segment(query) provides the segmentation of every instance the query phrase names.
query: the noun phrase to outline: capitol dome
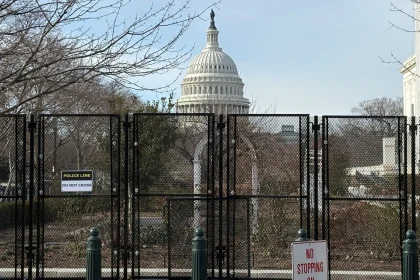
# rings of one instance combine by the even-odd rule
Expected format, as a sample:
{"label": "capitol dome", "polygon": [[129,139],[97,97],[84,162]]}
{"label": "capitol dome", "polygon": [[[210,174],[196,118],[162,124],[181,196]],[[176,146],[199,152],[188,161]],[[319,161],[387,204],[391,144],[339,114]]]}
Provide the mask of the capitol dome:
{"label": "capitol dome", "polygon": [[181,97],[177,101],[177,112],[182,113],[204,113],[227,114],[249,114],[249,100],[243,97],[244,84],[238,74],[237,68],[233,60],[228,55],[223,52],[218,43],[218,34],[219,32],[215,26],[213,9],[211,12],[211,24],[207,31],[207,43],[204,49],[191,61],[184,79],[181,85],[182,89]]}

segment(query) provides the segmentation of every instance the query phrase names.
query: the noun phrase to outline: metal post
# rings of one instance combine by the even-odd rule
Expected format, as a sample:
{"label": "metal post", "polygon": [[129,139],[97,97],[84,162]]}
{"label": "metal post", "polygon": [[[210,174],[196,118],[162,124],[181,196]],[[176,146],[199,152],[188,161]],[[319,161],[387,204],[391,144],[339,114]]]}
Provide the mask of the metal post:
{"label": "metal post", "polygon": [[99,230],[95,227],[90,230],[90,236],[88,239],[87,255],[86,276],[86,280],[101,280],[101,238],[97,236],[99,235]]}
{"label": "metal post", "polygon": [[195,231],[195,237],[193,238],[192,257],[192,280],[207,280],[207,240],[204,236],[204,230],[201,228],[197,228]]}
{"label": "metal post", "polygon": [[[219,134],[219,161],[218,166],[219,176],[218,174],[219,186],[218,201],[219,219],[222,219],[224,218],[223,213],[223,190],[224,186],[223,181],[223,162],[224,164],[223,157],[223,134],[225,126],[224,119],[223,115],[219,115],[219,122],[217,126]],[[216,254],[216,258],[218,258],[218,262],[219,278],[223,278],[223,263],[224,259],[223,240],[223,223],[219,220],[219,228],[218,227],[219,232],[218,245]],[[227,219],[227,220],[229,224],[229,219]],[[226,227],[229,228],[229,225]]]}
{"label": "metal post", "polygon": [[412,222],[411,227],[413,231],[416,231],[416,201],[415,197],[416,193],[416,145],[415,140],[417,128],[416,123],[416,121],[414,115],[411,119],[410,131],[411,143],[411,200],[412,218]]}
{"label": "metal post", "polygon": [[412,230],[408,230],[406,234],[407,239],[403,241],[403,263],[402,276],[402,280],[419,280],[418,258],[417,251],[417,246],[418,246],[415,232]]}
{"label": "metal post", "polygon": [[298,238],[294,241],[298,242],[302,242],[309,241],[309,239],[307,237],[307,231],[304,229],[299,229],[298,232]]}
{"label": "metal post", "polygon": [[130,127],[129,116],[127,113],[125,116],[125,121],[123,122],[124,130],[125,149],[124,164],[124,220],[123,225],[124,223],[123,250],[123,278],[128,280],[128,257],[129,259],[128,250],[128,228],[129,230],[128,221],[128,214],[129,192],[129,173],[128,169],[129,163],[129,133]]}
{"label": "metal post", "polygon": [[318,161],[318,137],[320,126],[318,122],[318,116],[314,116],[314,120],[312,128],[313,129],[314,137],[314,170],[313,168],[314,176],[314,181],[313,186],[314,184],[314,240],[318,240],[319,236],[319,232],[318,219],[319,215],[318,196],[319,196],[318,191],[318,179],[319,181],[318,174],[319,170]]}
{"label": "metal post", "polygon": [[[28,279],[31,280],[33,279],[33,272],[32,272],[34,261],[34,256],[33,251],[34,247],[33,240],[33,218],[34,212],[31,210],[34,209],[34,180],[35,158],[34,160],[35,154],[35,137],[36,123],[34,119],[34,115],[32,113],[30,116],[30,121],[28,124],[30,135],[30,143],[29,150],[30,148],[29,161],[29,214],[28,221],[29,225],[28,238],[28,253],[27,257],[28,267]],[[39,200],[38,203],[39,206]]]}

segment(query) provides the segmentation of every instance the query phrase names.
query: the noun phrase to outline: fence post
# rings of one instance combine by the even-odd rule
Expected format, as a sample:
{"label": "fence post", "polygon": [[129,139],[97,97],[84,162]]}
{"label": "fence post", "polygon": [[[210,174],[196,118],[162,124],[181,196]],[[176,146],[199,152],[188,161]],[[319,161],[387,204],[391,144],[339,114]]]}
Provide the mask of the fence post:
{"label": "fence post", "polygon": [[419,280],[418,258],[417,251],[417,247],[418,245],[415,232],[412,230],[408,230],[406,234],[406,238],[403,242],[403,261],[402,280]]}
{"label": "fence post", "polygon": [[90,237],[88,238],[87,255],[86,276],[86,280],[101,280],[101,238],[97,236],[99,235],[99,230],[95,227],[90,230]]}
{"label": "fence post", "polygon": [[294,241],[299,242],[309,241],[309,239],[307,237],[307,231],[304,229],[299,229],[298,232],[298,238]]}
{"label": "fence post", "polygon": [[197,228],[195,231],[195,237],[193,238],[192,247],[192,280],[207,280],[207,240],[204,236],[204,230],[201,228]]}

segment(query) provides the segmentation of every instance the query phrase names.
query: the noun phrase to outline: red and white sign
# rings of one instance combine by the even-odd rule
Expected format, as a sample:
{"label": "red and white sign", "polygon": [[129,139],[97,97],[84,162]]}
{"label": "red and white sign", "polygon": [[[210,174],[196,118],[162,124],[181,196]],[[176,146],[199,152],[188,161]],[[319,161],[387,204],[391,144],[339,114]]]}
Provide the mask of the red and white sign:
{"label": "red and white sign", "polygon": [[293,276],[293,280],[328,280],[328,268],[327,249],[327,245],[326,241],[308,241],[306,242],[296,242],[292,243],[292,256]]}

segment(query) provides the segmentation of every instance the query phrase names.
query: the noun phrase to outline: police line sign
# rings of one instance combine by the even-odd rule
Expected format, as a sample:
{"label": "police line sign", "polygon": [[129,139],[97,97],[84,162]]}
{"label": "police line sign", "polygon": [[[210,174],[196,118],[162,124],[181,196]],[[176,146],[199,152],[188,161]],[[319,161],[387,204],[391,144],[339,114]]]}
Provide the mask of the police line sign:
{"label": "police line sign", "polygon": [[293,276],[293,280],[327,280],[328,276],[327,248],[326,241],[309,241],[305,242],[294,242],[292,245],[292,256]]}
{"label": "police line sign", "polygon": [[62,192],[91,192],[93,187],[93,171],[89,170],[81,170],[77,171],[61,171],[61,188]]}

